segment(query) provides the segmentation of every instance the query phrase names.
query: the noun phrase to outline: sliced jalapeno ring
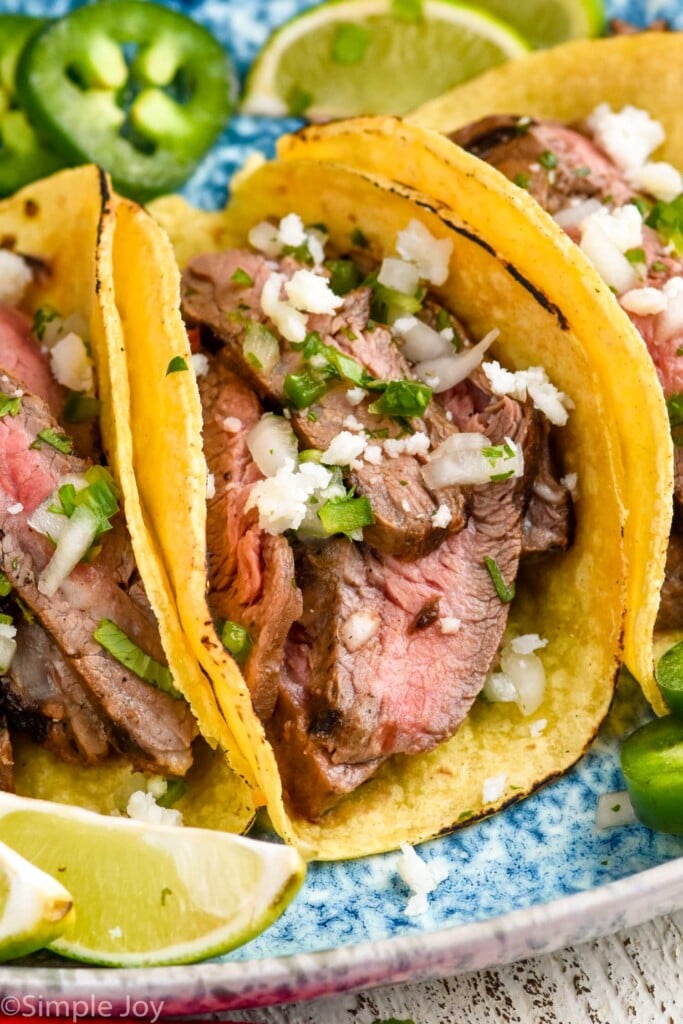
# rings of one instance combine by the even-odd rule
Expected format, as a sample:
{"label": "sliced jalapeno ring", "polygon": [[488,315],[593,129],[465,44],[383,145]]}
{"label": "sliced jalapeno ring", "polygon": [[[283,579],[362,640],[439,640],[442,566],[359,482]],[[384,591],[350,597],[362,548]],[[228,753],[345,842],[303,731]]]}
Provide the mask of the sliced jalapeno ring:
{"label": "sliced jalapeno ring", "polygon": [[652,829],[683,836],[683,723],[672,716],[668,716],[649,723],[637,730],[624,741],[621,750],[621,765],[632,804],[639,820]]}
{"label": "sliced jalapeno ring", "polygon": [[45,25],[46,20],[18,14],[0,15],[0,196],[10,195],[22,186],[51,173],[64,166],[64,161],[42,142],[18,103],[15,86],[16,67],[21,52],[29,39]]}
{"label": "sliced jalapeno ring", "polygon": [[180,13],[144,0],[102,0],[80,8],[45,27],[24,49],[17,70],[17,87],[24,106],[39,128],[71,162],[96,162],[110,172],[116,189],[141,201],[182,185],[223,128],[234,105],[235,80],[229,56],[207,30]]}
{"label": "sliced jalapeno ring", "polygon": [[683,718],[683,640],[669,648],[658,660],[655,667],[655,676],[663,697],[672,713],[679,718]]}

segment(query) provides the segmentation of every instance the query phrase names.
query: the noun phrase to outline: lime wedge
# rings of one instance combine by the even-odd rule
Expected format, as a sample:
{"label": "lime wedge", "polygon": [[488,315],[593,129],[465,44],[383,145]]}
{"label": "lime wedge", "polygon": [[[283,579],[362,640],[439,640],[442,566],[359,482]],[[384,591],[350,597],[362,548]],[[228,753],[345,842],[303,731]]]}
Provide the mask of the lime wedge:
{"label": "lime wedge", "polygon": [[73,916],[70,912],[73,905],[72,898],[65,888],[51,876],[38,869],[5,844],[0,842],[0,961],[12,959],[25,955],[48,944],[62,932]]}
{"label": "lime wedge", "polygon": [[512,26],[536,49],[549,47],[571,39],[590,37],[600,34],[605,27],[605,15],[601,0],[521,0],[478,0],[477,5]]}
{"label": "lime wedge", "polygon": [[219,831],[145,824],[124,818],[99,815],[77,808],[0,793],[0,832],[8,845],[52,876],[61,879],[73,895],[75,918],[49,948],[67,957],[105,965],[134,966],[193,962],[228,951],[254,937],[276,919],[293,897],[303,880],[306,866],[295,849],[280,844],[259,842]]}
{"label": "lime wedge", "polygon": [[515,30],[479,8],[443,0],[330,0],[298,15],[273,34],[260,53],[247,79],[242,112],[267,116],[304,115],[312,120],[375,113],[403,114],[453,86],[505,60],[523,55],[530,47]]}

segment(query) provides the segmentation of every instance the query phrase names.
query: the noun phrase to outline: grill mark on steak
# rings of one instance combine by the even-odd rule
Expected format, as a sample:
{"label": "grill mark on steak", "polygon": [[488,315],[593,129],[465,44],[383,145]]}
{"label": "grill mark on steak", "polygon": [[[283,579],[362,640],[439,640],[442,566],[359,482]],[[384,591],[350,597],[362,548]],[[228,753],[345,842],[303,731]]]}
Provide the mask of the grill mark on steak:
{"label": "grill mark on steak", "polygon": [[[184,775],[192,761],[190,745],[196,728],[187,705],[154,688],[116,662],[92,637],[100,619],[111,618],[139,647],[161,662],[164,658],[157,631],[146,614],[106,572],[107,564],[130,565],[129,556],[121,557],[121,534],[103,535],[103,550],[110,544],[118,546],[118,554],[77,567],[51,599],[38,592],[37,581],[53,551],[48,539],[29,528],[28,517],[47,496],[53,493],[65,476],[85,471],[88,463],[44,446],[34,450],[30,446],[41,429],[55,429],[55,423],[41,399],[25,393],[18,416],[0,418],[0,563],[16,594],[27,604],[87,687],[89,691],[127,743],[138,749],[153,770]],[[7,377],[0,378],[0,392],[13,394],[16,384]]]}
{"label": "grill mark on steak", "polygon": [[[246,435],[258,423],[262,410],[256,395],[227,367],[224,359],[213,358],[208,372],[199,379],[204,421],[204,448],[209,470],[214,475],[215,494],[207,503],[207,544],[209,553],[209,604],[215,618],[234,620],[249,630],[253,645],[244,670],[256,712],[265,721],[270,717],[275,705],[284,645],[290,626],[301,613],[301,593],[296,585],[293,552],[284,536],[269,536],[259,527],[256,509],[244,511],[253,483],[263,478],[246,447]],[[227,417],[240,421],[239,430],[226,431],[224,424]]]}
{"label": "grill mark on steak", "polygon": [[[523,481],[511,481],[471,488],[470,518],[464,530],[447,538],[437,550],[413,562],[404,562],[342,539],[297,548],[297,577],[303,592],[304,612],[288,640],[277,708],[267,732],[275,748],[288,800],[306,817],[317,819],[341,796],[371,776],[384,759],[396,753],[412,754],[431,749],[455,733],[479,693],[500,644],[509,608],[499,600],[484,560],[494,557],[505,580],[515,579],[521,549]],[[523,445],[531,416],[516,403],[507,398],[492,404],[485,419],[486,433],[496,443],[508,435]],[[376,614],[381,627],[360,649],[350,649],[344,629],[351,616],[359,612]],[[438,617],[419,630],[412,628],[425,609],[438,606]],[[461,623],[457,632],[443,631],[438,624],[445,619]]]}
{"label": "grill mark on steak", "polygon": [[[302,356],[281,341],[279,363],[267,374],[255,369],[244,357],[242,346],[245,319],[265,321],[260,308],[260,293],[271,271],[264,258],[253,253],[238,250],[195,257],[183,274],[183,311],[189,322],[209,327],[225,344],[225,358],[267,403],[279,409],[288,404],[284,391],[285,374],[300,370]],[[420,472],[421,460],[408,454],[398,460],[384,460],[378,467],[359,461],[346,478],[362,494],[372,495],[375,524],[367,530],[367,541],[384,552],[412,559],[436,548],[446,534],[461,529],[464,523],[464,501],[456,487],[434,494],[426,487]],[[396,347],[389,331],[383,328],[367,331],[370,297],[369,287],[347,294],[342,308],[333,316],[308,316],[308,329],[320,332],[324,342],[352,355],[374,376],[386,379],[413,378],[412,371]],[[348,386],[331,389],[315,406],[316,422],[309,420],[307,411],[292,416],[292,424],[303,447],[325,448],[341,427],[341,404]],[[352,413],[371,430],[386,429],[396,437],[401,427],[394,421],[373,416],[367,410],[373,399],[368,397],[360,408],[347,407],[344,415]],[[439,412],[431,403],[422,420],[411,420],[411,428],[441,439],[452,428],[440,421]],[[451,510],[451,521],[446,529],[433,525],[432,517],[442,502]],[[254,283],[248,288],[235,285],[231,279],[238,267],[247,271]],[[300,266],[290,258],[280,261],[278,269],[289,276]],[[407,513],[403,502],[407,501],[411,509]]]}

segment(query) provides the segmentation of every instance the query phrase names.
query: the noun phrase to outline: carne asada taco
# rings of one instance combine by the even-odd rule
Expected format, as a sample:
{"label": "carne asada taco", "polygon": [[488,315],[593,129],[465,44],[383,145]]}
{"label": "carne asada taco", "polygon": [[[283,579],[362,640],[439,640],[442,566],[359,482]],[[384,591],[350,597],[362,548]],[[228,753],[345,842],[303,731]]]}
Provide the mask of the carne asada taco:
{"label": "carne asada taco", "polygon": [[[609,409],[619,428],[626,487],[624,498],[629,512],[624,529],[629,562],[629,592],[625,636],[625,659],[651,704],[660,711],[665,709],[653,673],[653,634],[657,618],[671,515],[672,449],[664,400],[641,341],[624,311],[617,306],[609,285],[525,190],[557,209],[572,196],[606,195],[613,189],[617,203],[635,195],[616,168],[605,174],[605,160],[588,141],[575,136],[573,155],[560,125],[537,126],[519,115],[548,113],[554,103],[561,114],[581,118],[597,104],[597,77],[612,85],[604,93],[617,107],[641,79],[652,90],[652,50],[666,70],[665,83],[678,76],[680,86],[670,92],[672,101],[662,120],[670,124],[680,116],[672,97],[680,95],[682,40],[650,33],[646,36],[575,43],[530,56],[519,69],[509,65],[428,105],[410,119],[455,132],[452,137],[466,145],[469,129],[459,130],[461,114],[476,116],[476,97],[481,101],[480,111],[505,109],[506,102],[518,101],[512,117],[483,126],[481,145],[472,129],[472,150],[488,160],[500,153],[498,167],[526,188],[512,187],[484,163],[471,165],[466,179],[460,173],[462,154],[447,138],[414,125],[369,117],[355,123],[366,142],[361,146],[343,124],[313,127],[282,142],[282,157],[342,160],[361,149],[358,159],[370,170],[392,167],[396,176],[409,183],[428,177],[432,194],[447,204],[460,203],[470,210],[479,205],[487,226],[487,239],[512,257],[518,270],[548,295],[561,281],[565,305],[583,325],[585,342],[593,365],[610,393]],[[638,266],[628,261],[639,256],[641,245],[626,241],[627,255],[616,254],[635,282],[641,278]],[[638,73],[624,67],[621,56],[638,52]],[[670,557],[667,575],[678,581],[681,574]],[[487,216],[486,205],[494,194],[500,199]],[[674,270],[658,273],[661,285]],[[594,213],[600,204],[595,198],[588,202]],[[486,105],[495,89],[497,104]],[[524,93],[537,100],[525,105]],[[416,153],[417,139],[424,141]]]}
{"label": "carne asada taco", "polygon": [[[632,597],[641,617],[626,637],[627,661],[656,711],[667,710],[652,673],[653,642],[643,633],[646,622],[653,623],[655,657],[683,637],[683,542],[681,509],[683,501],[683,450],[679,431],[683,406],[683,235],[683,107],[683,33],[648,32],[636,35],[568,44],[532,58],[523,75],[512,65],[428,104],[414,116],[418,122],[448,133],[453,140],[494,166],[533,197],[580,246],[645,341],[666,400],[674,441],[674,513],[663,586]],[[659,473],[670,451],[661,426],[661,440],[649,450],[649,462]],[[632,412],[628,398],[620,393],[622,369],[612,374],[616,389],[615,402],[628,422]],[[643,566],[647,566],[646,529],[635,540]],[[626,445],[632,443],[631,423],[625,424]],[[670,514],[668,499],[662,500],[661,516]],[[631,508],[640,501],[640,489],[634,492]]]}
{"label": "carne asada taco", "polygon": [[228,768],[223,753],[209,749],[230,746],[213,694],[180,630],[172,594],[154,538],[143,516],[132,472],[129,402],[120,324],[113,297],[112,250],[116,218],[107,180],[95,167],[84,167],[37,182],[0,204],[0,382],[1,480],[0,787],[27,795],[80,804],[96,810],[164,815],[153,799],[181,811],[188,823],[243,830],[254,816],[251,792]]}
{"label": "carne asada taco", "polygon": [[[624,602],[623,468],[604,381],[592,366],[587,319],[555,289],[544,293],[488,238],[488,219],[505,213],[499,194],[492,193],[487,211],[449,209],[418,191],[342,165],[288,160],[267,164],[240,179],[225,213],[200,213],[177,198],[155,202],[153,212],[170,234],[183,267],[182,300],[199,387],[190,371],[176,374],[183,394],[168,391],[166,367],[191,360],[168,241],[141,213],[114,257],[116,298],[124,320],[135,432],[134,462],[143,498],[166,558],[183,622],[278,831],[320,858],[350,857],[423,840],[515,801],[577,761],[609,708],[620,657]],[[192,493],[185,502],[174,501],[181,478]],[[463,154],[462,181],[478,162]]]}

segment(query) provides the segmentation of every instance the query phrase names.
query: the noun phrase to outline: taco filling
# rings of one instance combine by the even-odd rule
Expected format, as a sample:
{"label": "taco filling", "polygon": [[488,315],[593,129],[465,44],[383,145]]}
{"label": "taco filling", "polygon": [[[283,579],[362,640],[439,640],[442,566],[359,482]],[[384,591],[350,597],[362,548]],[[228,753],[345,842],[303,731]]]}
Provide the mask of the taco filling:
{"label": "taco filling", "polygon": [[173,686],[155,619],[138,572],[129,534],[119,506],[119,488],[103,462],[93,363],[88,353],[87,322],[76,315],[65,318],[49,306],[38,309],[32,322],[16,307],[39,271],[15,253],[0,251],[4,298],[0,309],[0,670],[0,788],[13,790],[12,738],[22,732],[63,761],[92,767],[119,751],[139,770],[163,776],[184,776],[192,762],[192,743],[197,730],[190,708]]}
{"label": "taco filling", "polygon": [[656,625],[659,631],[683,628],[683,450],[680,431],[683,420],[683,249],[683,180],[678,169],[667,162],[650,160],[650,155],[665,139],[663,127],[646,112],[628,105],[618,112],[603,103],[581,124],[569,126],[553,121],[513,115],[493,115],[453,132],[449,138],[491,164],[533,196],[584,251],[614,293],[647,345],[667,402],[674,443],[674,519],[667,557],[666,573]]}
{"label": "taco filling", "polygon": [[474,340],[433,292],[447,278],[451,244],[413,220],[398,234],[397,255],[373,264],[361,230],[354,231],[348,251],[327,252],[324,227],[306,227],[295,213],[275,223],[261,222],[248,234],[251,248],[196,255],[183,273],[183,313],[190,331],[203,411],[208,483],[209,604],[223,642],[241,666],[256,710],[274,749],[288,803],[297,813],[314,821],[371,776],[389,756],[430,751],[456,732],[478,696],[517,703],[524,714],[532,714],[544,700],[543,637],[505,633],[520,562],[565,549],[572,543],[572,477],[562,478],[554,454],[553,431],[565,424],[572,402],[554,387],[540,366],[513,374],[486,355],[498,332]]}

